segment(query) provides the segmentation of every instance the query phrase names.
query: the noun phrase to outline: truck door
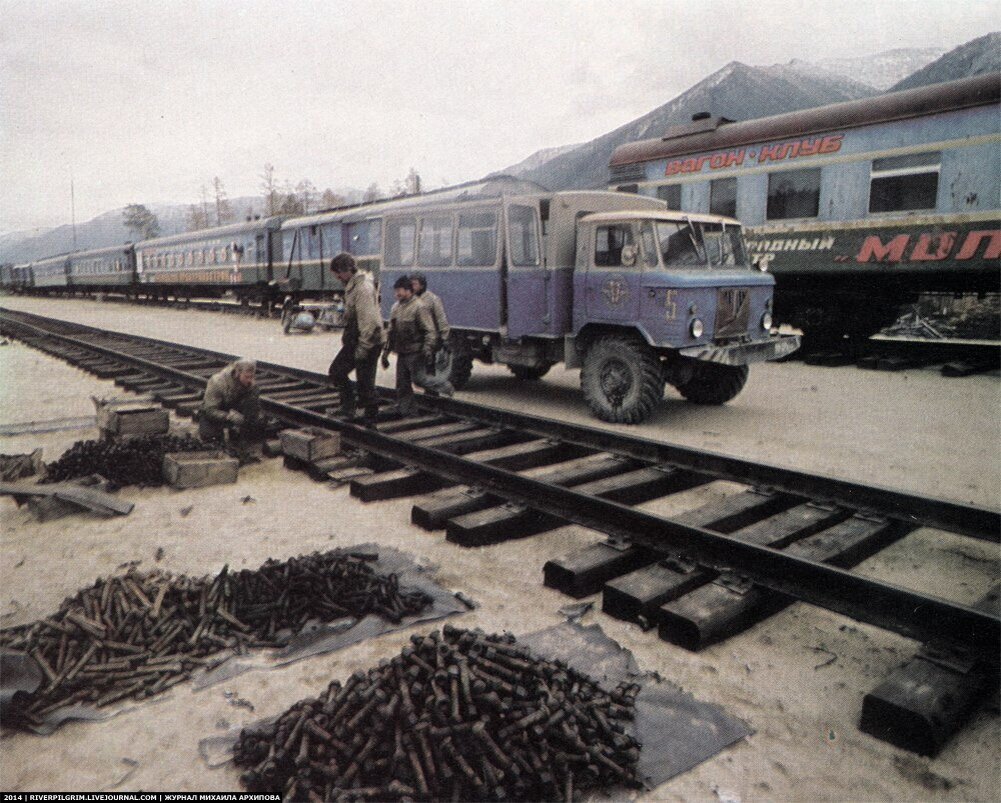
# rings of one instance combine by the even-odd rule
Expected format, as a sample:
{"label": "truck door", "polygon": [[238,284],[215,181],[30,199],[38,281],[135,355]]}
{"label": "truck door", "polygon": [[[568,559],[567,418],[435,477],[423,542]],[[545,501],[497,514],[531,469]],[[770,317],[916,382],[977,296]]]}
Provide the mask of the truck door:
{"label": "truck door", "polygon": [[630,324],[638,321],[641,270],[636,223],[631,221],[596,221],[591,231],[590,253],[587,264],[587,277],[585,285],[585,301],[588,321],[601,322]]}
{"label": "truck door", "polygon": [[511,198],[505,202],[507,273],[506,292],[508,337],[515,338],[535,334],[545,334],[549,328],[549,285],[546,266],[543,257],[539,200],[532,198]]}

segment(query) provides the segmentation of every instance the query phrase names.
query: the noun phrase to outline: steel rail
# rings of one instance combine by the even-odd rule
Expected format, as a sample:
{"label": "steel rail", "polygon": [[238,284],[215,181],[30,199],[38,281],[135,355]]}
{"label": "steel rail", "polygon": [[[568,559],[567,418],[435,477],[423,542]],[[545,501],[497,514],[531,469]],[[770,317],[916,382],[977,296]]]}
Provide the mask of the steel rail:
{"label": "steel rail", "polygon": [[[807,497],[815,501],[839,504],[857,510],[871,512],[918,526],[929,526],[988,542],[1001,543],[1001,512],[973,505],[966,505],[939,498],[908,493],[876,485],[866,485],[836,478],[747,460],[698,449],[653,441],[621,433],[452,399],[420,397],[419,404],[430,411],[474,419],[486,425],[514,428],[540,437],[557,439],[572,444],[655,463],[668,463],[702,473]],[[171,347],[225,362],[234,361],[235,356],[196,347],[170,343],[147,337],[110,333],[159,347]],[[327,375],[272,363],[258,361],[259,369],[288,375],[304,381],[327,385]],[[72,325],[106,336],[108,331],[80,324]],[[383,398],[394,398],[390,389],[378,388]],[[29,313],[19,313],[43,320],[51,320]]]}
{"label": "steel rail", "polygon": [[[262,408],[284,420],[342,431],[350,442],[382,457],[418,467],[456,483],[475,484],[497,493],[508,500],[658,551],[680,551],[713,567],[734,568],[765,588],[914,639],[957,644],[976,653],[994,665],[1001,655],[1001,618],[989,613],[769,548],[738,541],[715,532],[639,511],[627,506],[555,486],[445,452],[403,441],[318,413],[263,397]],[[177,379],[189,387],[204,387],[205,378],[66,335],[49,335],[60,340]]]}

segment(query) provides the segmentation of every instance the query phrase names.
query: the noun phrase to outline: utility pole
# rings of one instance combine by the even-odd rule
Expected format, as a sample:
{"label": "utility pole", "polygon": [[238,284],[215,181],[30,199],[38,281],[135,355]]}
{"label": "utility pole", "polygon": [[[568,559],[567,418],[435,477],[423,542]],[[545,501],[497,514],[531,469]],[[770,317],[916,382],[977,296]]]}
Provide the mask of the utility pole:
{"label": "utility pole", "polygon": [[73,250],[77,251],[77,239],[75,223],[75,193],[73,172],[71,167],[71,216],[72,228]]}

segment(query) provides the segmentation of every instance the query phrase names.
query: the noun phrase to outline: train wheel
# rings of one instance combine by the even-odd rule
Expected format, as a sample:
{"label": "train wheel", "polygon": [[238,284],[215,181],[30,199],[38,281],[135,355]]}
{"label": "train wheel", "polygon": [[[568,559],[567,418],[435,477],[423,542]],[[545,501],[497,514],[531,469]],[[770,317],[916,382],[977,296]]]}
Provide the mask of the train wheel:
{"label": "train wheel", "polygon": [[527,381],[535,381],[546,375],[552,366],[550,362],[538,366],[508,365],[507,367],[517,379]]}
{"label": "train wheel", "polygon": [[581,372],[581,386],[584,397],[595,416],[607,422],[636,424],[648,417],[656,404],[662,400],[664,391],[664,375],[658,358],[644,343],[632,337],[617,335],[609,335],[598,338],[590,345],[584,357]]}
{"label": "train wheel", "polygon": [[738,395],[746,383],[749,373],[748,365],[732,366],[706,362],[699,362],[694,366],[692,376],[688,381],[677,386],[678,390],[684,398],[696,404],[713,405],[724,404]]}

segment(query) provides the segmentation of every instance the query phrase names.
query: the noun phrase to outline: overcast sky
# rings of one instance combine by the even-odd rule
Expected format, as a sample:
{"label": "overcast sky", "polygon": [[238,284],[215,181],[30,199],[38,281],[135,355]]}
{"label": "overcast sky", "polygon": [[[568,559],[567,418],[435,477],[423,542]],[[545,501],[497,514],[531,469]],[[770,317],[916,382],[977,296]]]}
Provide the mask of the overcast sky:
{"label": "overcast sky", "polygon": [[836,2],[649,0],[397,0],[252,2],[173,0],[122,2],[47,0],[0,0],[0,233],[70,222],[70,177],[74,179],[77,222],[129,203],[191,202],[218,175],[231,197],[259,194],[263,164],[270,162],[281,180],[311,179],[319,188],[379,184],[384,190],[414,167],[430,187],[470,180],[519,161],[538,149],[590,140],[661,105],[732,60],[758,65],[878,52],[897,47],[953,47],[1001,27],[1001,0],[840,0]]}

